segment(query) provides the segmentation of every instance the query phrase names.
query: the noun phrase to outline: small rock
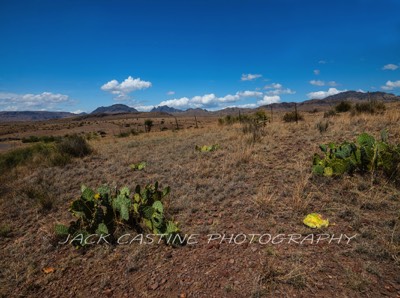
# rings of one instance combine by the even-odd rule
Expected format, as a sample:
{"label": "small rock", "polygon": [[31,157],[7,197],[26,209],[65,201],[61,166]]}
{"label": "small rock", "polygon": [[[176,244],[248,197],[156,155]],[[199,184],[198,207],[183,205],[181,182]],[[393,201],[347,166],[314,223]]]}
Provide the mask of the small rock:
{"label": "small rock", "polygon": [[103,291],[103,295],[104,293],[107,297],[111,297],[113,293],[113,290],[111,289],[107,289]]}
{"label": "small rock", "polygon": [[159,286],[160,285],[156,282],[152,284],[148,287],[152,290],[156,290]]}
{"label": "small rock", "polygon": [[235,260],[234,259],[230,259],[229,262],[230,264],[234,264],[235,262]]}

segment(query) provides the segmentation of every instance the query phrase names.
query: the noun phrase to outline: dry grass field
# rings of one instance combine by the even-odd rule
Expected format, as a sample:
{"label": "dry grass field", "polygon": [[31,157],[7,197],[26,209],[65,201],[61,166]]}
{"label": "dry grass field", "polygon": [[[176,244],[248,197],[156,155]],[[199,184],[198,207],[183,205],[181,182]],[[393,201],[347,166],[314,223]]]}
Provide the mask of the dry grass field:
{"label": "dry grass field", "polygon": [[[392,104],[383,115],[363,115],[355,116],[345,113],[329,118],[328,130],[321,134],[315,125],[323,119],[323,113],[303,113],[305,120],[298,123],[284,123],[281,114],[275,114],[272,122],[261,128],[259,138],[254,142],[251,134],[244,134],[241,124],[219,125],[216,118],[201,118],[197,129],[192,119],[178,119],[183,126],[174,131],[175,119],[154,118],[155,125],[150,133],[129,134],[125,137],[117,137],[121,132],[140,131],[143,119],[84,120],[77,122],[67,120],[46,122],[1,125],[1,138],[7,138],[76,133],[93,134],[88,141],[93,151],[90,155],[75,159],[63,166],[51,166],[42,159],[1,172],[0,201],[0,297],[301,297],[400,297],[400,187],[383,177],[357,174],[333,178],[312,176],[312,155],[319,152],[319,144],[354,140],[361,132],[368,132],[377,137],[382,129],[388,129],[390,143],[400,143],[400,105]],[[100,244],[78,249],[70,245],[59,244],[53,228],[56,223],[68,224],[73,218],[68,211],[71,200],[79,197],[81,184],[96,188],[103,184],[118,187],[150,184],[156,181],[172,189],[165,203],[169,217],[178,222],[183,234],[197,234],[198,243],[175,248],[162,243],[119,245]],[[285,235],[280,243],[263,243],[258,235],[251,244],[247,240],[240,244],[207,240],[210,234],[256,234]],[[292,234],[306,236],[321,234],[355,236],[348,244],[345,239],[319,242],[286,240]],[[303,224],[303,217],[312,212],[323,214],[331,222],[327,228],[311,229]],[[195,146],[218,144],[220,149],[212,152],[197,152]],[[142,171],[132,171],[129,164],[147,161],[147,167]],[[14,146],[20,146],[20,141],[7,141]],[[53,272],[45,273],[42,269],[51,267]],[[107,132],[103,138],[99,131]]]}

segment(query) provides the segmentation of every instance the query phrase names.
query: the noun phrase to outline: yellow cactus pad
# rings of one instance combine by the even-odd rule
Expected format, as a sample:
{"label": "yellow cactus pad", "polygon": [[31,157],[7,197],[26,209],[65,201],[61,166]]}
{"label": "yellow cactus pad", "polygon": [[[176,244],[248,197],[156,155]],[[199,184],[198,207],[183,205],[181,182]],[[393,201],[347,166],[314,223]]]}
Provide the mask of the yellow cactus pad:
{"label": "yellow cactus pad", "polygon": [[329,224],[329,220],[326,219],[326,221],[320,214],[316,213],[313,213],[309,214],[304,218],[303,223],[307,226],[312,228],[316,228],[327,227]]}

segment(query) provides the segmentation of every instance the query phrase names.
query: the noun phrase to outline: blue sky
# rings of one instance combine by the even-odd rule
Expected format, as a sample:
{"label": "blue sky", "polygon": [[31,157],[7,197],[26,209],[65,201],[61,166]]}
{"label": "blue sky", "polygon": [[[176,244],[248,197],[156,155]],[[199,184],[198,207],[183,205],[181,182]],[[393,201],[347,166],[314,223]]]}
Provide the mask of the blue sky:
{"label": "blue sky", "polygon": [[277,101],[301,101],[311,98],[320,98],[346,90],[385,91],[400,95],[400,0],[301,1],[293,0],[268,1],[245,0],[181,1],[149,0],[133,1],[0,0],[0,110],[36,110],[91,111],[100,106],[122,103],[144,110],[163,104],[182,109],[199,107],[213,110],[231,106],[253,107]]}

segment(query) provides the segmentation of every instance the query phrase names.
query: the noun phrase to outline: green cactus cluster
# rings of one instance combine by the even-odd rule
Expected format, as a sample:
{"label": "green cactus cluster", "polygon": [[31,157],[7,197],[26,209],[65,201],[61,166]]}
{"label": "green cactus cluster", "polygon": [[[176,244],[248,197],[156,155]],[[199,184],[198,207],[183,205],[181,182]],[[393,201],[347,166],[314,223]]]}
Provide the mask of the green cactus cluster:
{"label": "green cactus cluster", "polygon": [[130,168],[135,171],[136,170],[140,171],[144,169],[147,165],[148,164],[144,161],[141,162],[136,164],[132,164],[131,163]]}
{"label": "green cactus cluster", "polygon": [[[180,230],[174,222],[166,219],[163,204],[161,200],[171,192],[169,187],[159,190],[158,181],[153,185],[146,185],[143,189],[138,185],[133,193],[126,186],[114,192],[107,186],[101,186],[96,192],[86,186],[82,186],[80,198],[73,201],[70,206],[69,211],[77,219],[68,226],[57,224],[54,229],[58,235],[75,235],[82,234],[85,239],[86,235],[96,234],[99,235],[110,235],[110,240],[114,241],[114,234],[118,226],[129,227],[138,231],[147,231],[153,234],[165,235],[164,240],[171,239],[179,239],[175,235],[179,234]],[[77,246],[82,246],[82,243],[72,243]],[[177,244],[172,241],[166,244]]]}
{"label": "green cactus cluster", "polygon": [[326,145],[320,145],[320,148],[324,155],[322,157],[318,154],[314,154],[313,161],[313,173],[322,176],[339,176],[346,173],[351,174],[355,172],[365,173],[367,172],[374,173],[377,171],[382,171],[391,179],[395,180],[399,178],[400,152],[400,145],[388,144],[388,132],[384,129],[381,133],[381,140],[377,140],[372,136],[367,133],[363,133],[358,136],[356,142],[347,142],[337,145],[333,143]]}
{"label": "green cactus cluster", "polygon": [[209,146],[205,145],[201,146],[196,145],[195,148],[196,151],[203,152],[208,152],[217,151],[215,150],[219,149],[219,145],[217,144],[216,144]]}

